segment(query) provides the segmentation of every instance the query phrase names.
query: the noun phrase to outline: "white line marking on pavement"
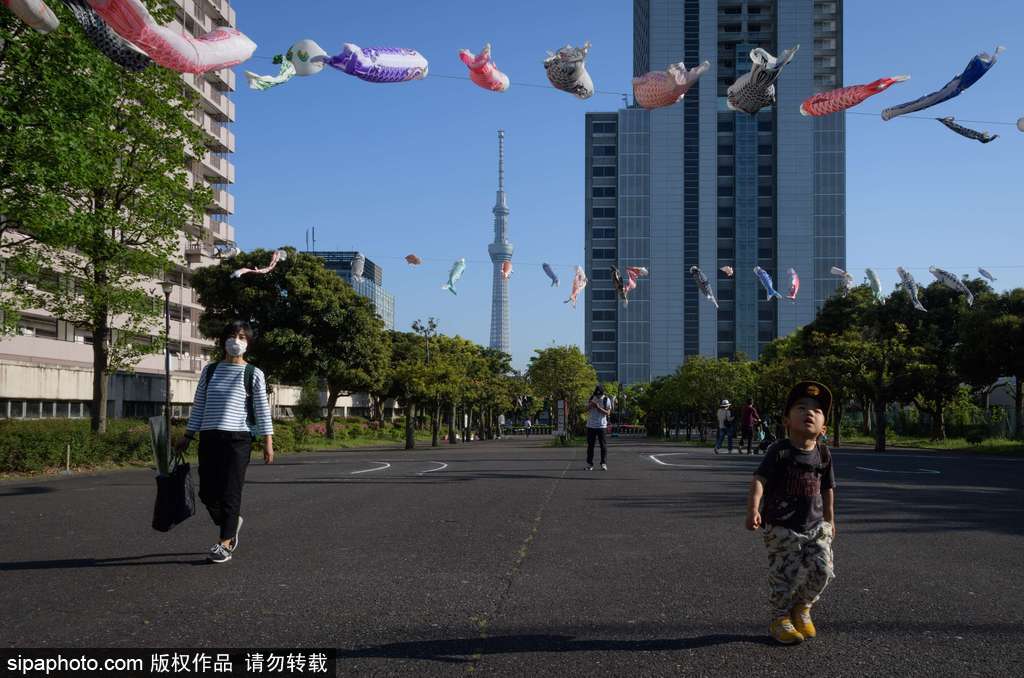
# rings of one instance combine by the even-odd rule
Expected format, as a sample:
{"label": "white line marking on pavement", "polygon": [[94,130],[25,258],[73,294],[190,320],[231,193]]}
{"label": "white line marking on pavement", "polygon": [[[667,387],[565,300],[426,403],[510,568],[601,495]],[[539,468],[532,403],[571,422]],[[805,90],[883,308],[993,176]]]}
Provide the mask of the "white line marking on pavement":
{"label": "white line marking on pavement", "polygon": [[359,474],[384,470],[391,467],[391,463],[381,462],[384,465],[377,467],[358,471],[350,472],[351,475]]}
{"label": "white line marking on pavement", "polygon": [[440,471],[448,467],[447,463],[433,461],[432,463],[436,464],[440,464],[440,467],[421,472],[416,475],[422,475],[435,472]]}
{"label": "white line marking on pavement", "polygon": [[690,453],[686,452],[678,452],[676,453],[665,453],[648,455],[652,460],[661,465],[685,468],[712,468],[708,465],[680,464],[674,464],[662,461],[658,457],[667,456],[686,455]]}
{"label": "white line marking on pavement", "polygon": [[920,468],[916,470],[906,471],[887,470],[868,467],[856,466],[857,469],[871,472],[891,474],[930,474],[937,475],[942,473],[936,470]]}

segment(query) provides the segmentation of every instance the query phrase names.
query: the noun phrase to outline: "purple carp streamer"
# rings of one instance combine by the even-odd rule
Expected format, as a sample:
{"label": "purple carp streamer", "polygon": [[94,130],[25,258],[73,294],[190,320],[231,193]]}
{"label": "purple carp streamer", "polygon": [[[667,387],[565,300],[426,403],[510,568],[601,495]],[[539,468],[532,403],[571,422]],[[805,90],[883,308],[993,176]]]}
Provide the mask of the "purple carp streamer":
{"label": "purple carp streamer", "polygon": [[390,47],[371,47],[363,48],[351,43],[345,43],[340,54],[328,57],[323,61],[327,65],[365,81],[375,83],[397,83],[427,78],[429,67],[427,59],[414,49]]}

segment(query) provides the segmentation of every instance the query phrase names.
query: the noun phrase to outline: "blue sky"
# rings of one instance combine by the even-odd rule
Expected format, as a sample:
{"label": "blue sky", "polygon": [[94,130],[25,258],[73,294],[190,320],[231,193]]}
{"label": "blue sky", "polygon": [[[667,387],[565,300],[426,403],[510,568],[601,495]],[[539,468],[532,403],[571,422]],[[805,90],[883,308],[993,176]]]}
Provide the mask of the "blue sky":
{"label": "blue sky", "polygon": [[[285,11],[276,3],[236,3],[240,28],[258,43],[257,58],[238,68],[236,182],[237,212],[233,219],[242,248],[304,247],[306,229],[316,227],[318,249],[357,249],[384,267],[384,287],[396,296],[396,326],[406,331],[415,318],[438,317],[442,331],[488,343],[491,268],[485,248],[493,237],[491,212],[496,192],[496,129],[506,129],[506,179],[515,267],[510,289],[514,365],[524,367],[534,348],[583,341],[583,308],[564,305],[573,266],[583,261],[584,112],[616,110],[622,99],[614,94],[599,94],[584,102],[552,89],[522,86],[547,84],[542,62],[547,50],[591,40],[588,68],[599,91],[629,92],[632,69],[632,3],[522,0],[518,3],[440,2],[340,3],[327,0],[292,0]],[[929,283],[931,263],[964,274],[984,265],[998,278],[997,289],[1024,285],[1019,167],[1024,136],[1012,126],[971,124],[1003,135],[987,146],[963,139],[933,121],[847,115],[847,223],[849,268],[860,281],[866,266],[874,267],[887,288],[896,284],[895,266],[907,266],[920,282]],[[927,112],[961,119],[1011,122],[1024,115],[1020,91],[1024,43],[1012,41],[1024,19],[1024,7],[1014,0],[987,0],[979,11],[965,12],[963,3],[931,0],[925,13],[918,2],[847,1],[845,6],[845,84],[855,84],[906,72],[913,78],[853,109],[873,113],[941,87],[978,51],[1007,46],[997,65],[967,93]],[[394,85],[371,85],[330,69],[263,93],[246,90],[242,71],[275,72],[269,58],[301,38],[312,38],[333,54],[345,43],[416,48],[430,60],[430,77],[424,81]],[[495,62],[513,81],[504,94],[489,93],[464,80],[436,77],[466,75],[456,52],[462,47],[477,52],[486,41],[492,43]],[[452,261],[463,256],[468,263],[457,297],[440,290]],[[550,261],[563,280],[561,289],[550,288],[539,264]],[[422,267],[409,267],[402,258],[412,251],[424,259]]]}

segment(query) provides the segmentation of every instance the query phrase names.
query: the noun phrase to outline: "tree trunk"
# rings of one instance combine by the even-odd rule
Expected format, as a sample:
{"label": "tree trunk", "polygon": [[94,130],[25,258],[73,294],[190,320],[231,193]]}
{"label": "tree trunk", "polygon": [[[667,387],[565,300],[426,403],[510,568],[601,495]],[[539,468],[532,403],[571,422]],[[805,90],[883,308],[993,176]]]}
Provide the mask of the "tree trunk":
{"label": "tree trunk", "polygon": [[870,402],[866,400],[861,400],[862,422],[862,434],[866,436],[871,434],[870,411]]}
{"label": "tree trunk", "polygon": [[456,416],[457,412],[456,404],[453,402],[450,409],[449,433],[448,440],[449,444],[457,444],[456,434],[457,428]]}
{"label": "tree trunk", "polygon": [[441,406],[440,401],[435,401],[434,407],[431,416],[431,436],[432,440],[431,445],[433,447],[438,447],[439,445],[441,418]]}
{"label": "tree trunk", "polygon": [[107,428],[107,404],[109,381],[108,367],[109,351],[107,344],[108,325],[106,310],[101,313],[97,313],[93,336],[93,394],[91,420],[91,430],[95,433],[105,433]]}
{"label": "tree trunk", "polygon": [[932,414],[933,415],[932,428],[932,436],[934,440],[946,440],[946,433],[944,417],[944,403],[940,401],[936,405],[936,407]]}
{"label": "tree trunk", "polygon": [[405,420],[405,445],[404,449],[411,450],[415,448],[415,424],[416,408],[415,404],[407,400],[405,404],[406,405]]}
{"label": "tree trunk", "polygon": [[335,436],[334,423],[334,413],[336,404],[340,396],[340,390],[333,390],[328,385],[328,396],[326,406],[327,410],[326,423],[326,435],[327,439],[333,440]]}
{"label": "tree trunk", "polygon": [[874,399],[874,452],[886,452],[886,399],[881,395],[877,395]]}
{"label": "tree trunk", "polygon": [[844,412],[842,405],[840,404],[836,406],[836,418],[833,424],[833,435],[834,447],[839,448],[841,445],[841,429]]}
{"label": "tree trunk", "polygon": [[1015,413],[1015,438],[1024,440],[1024,409],[1024,381],[1024,374],[1019,374],[1015,376],[1015,399],[1014,403]]}

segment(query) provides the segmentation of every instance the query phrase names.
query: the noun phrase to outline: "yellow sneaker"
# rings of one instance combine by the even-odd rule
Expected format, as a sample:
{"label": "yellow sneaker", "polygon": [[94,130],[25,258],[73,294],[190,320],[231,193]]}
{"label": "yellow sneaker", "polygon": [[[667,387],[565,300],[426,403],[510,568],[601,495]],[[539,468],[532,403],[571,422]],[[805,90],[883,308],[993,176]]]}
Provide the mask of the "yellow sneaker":
{"label": "yellow sneaker", "polygon": [[781,617],[772,621],[770,625],[770,632],[773,638],[780,643],[789,645],[799,643],[803,641],[804,637],[794,626],[792,620],[788,617]]}
{"label": "yellow sneaker", "polygon": [[808,604],[798,604],[792,608],[790,618],[796,631],[805,638],[814,638],[816,635],[816,630],[811,617],[810,612],[811,606]]}

